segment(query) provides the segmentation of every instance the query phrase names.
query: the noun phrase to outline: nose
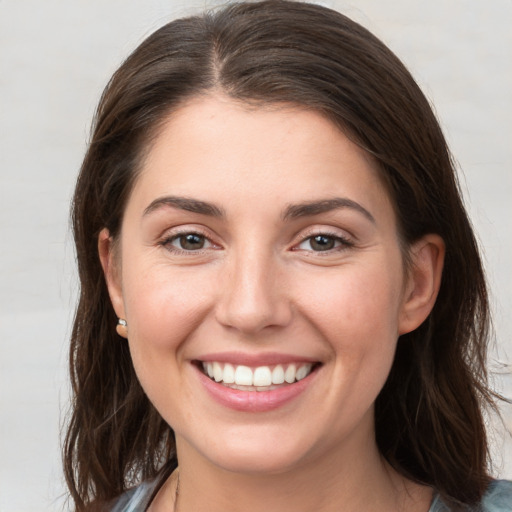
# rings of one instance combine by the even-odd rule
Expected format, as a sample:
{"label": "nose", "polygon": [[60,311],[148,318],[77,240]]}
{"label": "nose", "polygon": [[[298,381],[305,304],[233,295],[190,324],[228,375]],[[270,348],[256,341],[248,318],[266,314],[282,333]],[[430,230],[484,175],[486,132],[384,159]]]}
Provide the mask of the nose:
{"label": "nose", "polygon": [[219,283],[220,297],[216,306],[216,317],[218,322],[225,326],[236,330],[246,335],[252,335],[269,328],[283,327],[289,324],[292,318],[292,310],[291,303],[287,294],[284,273],[278,262],[263,250],[255,251],[245,250],[234,256],[227,265],[227,270],[223,277],[224,282]]}

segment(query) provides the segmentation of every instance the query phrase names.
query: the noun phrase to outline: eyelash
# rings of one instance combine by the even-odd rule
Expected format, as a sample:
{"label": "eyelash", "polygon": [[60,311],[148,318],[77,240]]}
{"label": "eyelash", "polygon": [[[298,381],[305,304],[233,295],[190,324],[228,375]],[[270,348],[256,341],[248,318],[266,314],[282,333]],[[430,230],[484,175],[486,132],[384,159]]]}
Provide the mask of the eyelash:
{"label": "eyelash", "polygon": [[188,236],[195,236],[199,237],[212,246],[216,246],[208,237],[208,236],[200,231],[196,230],[185,230],[176,232],[160,241],[159,244],[164,247],[171,252],[178,254],[190,255],[193,254],[200,254],[207,250],[211,247],[201,248],[197,250],[189,250],[178,247],[173,246],[172,243],[179,240],[180,238]]}
{"label": "eyelash", "polygon": [[[313,253],[319,255],[328,255],[334,252],[342,251],[354,246],[353,241],[337,233],[326,231],[317,231],[308,234],[301,239],[299,243],[294,246],[291,250],[298,251],[303,251]],[[184,255],[201,254],[206,250],[217,247],[206,234],[198,230],[185,230],[176,232],[160,241],[159,244],[171,252]],[[196,250],[190,249],[184,249],[180,247],[173,246],[172,244],[181,238],[187,236],[196,236],[201,238],[204,242],[209,244],[207,248],[202,247]],[[300,246],[305,242],[313,240],[318,237],[322,237],[333,240],[334,244],[338,243],[339,245],[325,250],[301,249]]]}
{"label": "eyelash", "polygon": [[[340,234],[322,230],[322,231],[313,232],[308,234],[295,246],[293,250],[303,250],[314,253],[317,255],[328,255],[334,252],[342,251],[354,246],[354,242],[346,237],[340,235]],[[334,244],[339,243],[339,245],[329,249],[322,251],[316,251],[312,250],[302,249],[299,246],[306,242],[313,240],[318,237],[322,237],[334,240]]]}

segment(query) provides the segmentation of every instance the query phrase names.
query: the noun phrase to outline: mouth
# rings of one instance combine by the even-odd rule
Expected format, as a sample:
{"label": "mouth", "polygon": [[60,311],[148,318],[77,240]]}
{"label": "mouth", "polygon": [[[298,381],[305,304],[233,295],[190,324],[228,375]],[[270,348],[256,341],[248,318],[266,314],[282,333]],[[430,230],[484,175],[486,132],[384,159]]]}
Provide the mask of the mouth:
{"label": "mouth", "polygon": [[211,380],[225,387],[242,391],[252,391],[256,392],[269,391],[289,386],[303,380],[320,367],[320,363],[299,363],[293,362],[268,366],[261,366],[253,367],[242,365],[237,365],[220,361],[196,361],[196,364],[200,371]]}

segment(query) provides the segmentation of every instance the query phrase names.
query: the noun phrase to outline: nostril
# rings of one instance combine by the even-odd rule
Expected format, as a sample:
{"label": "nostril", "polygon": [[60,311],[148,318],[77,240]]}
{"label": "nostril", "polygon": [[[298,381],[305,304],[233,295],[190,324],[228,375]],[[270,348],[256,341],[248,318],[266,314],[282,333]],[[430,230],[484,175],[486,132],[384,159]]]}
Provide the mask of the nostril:
{"label": "nostril", "polygon": [[[233,267],[222,283],[222,293],[216,304],[216,320],[225,327],[234,329],[245,334],[253,334],[269,327],[279,327],[287,325],[291,318],[291,310],[287,290],[274,267],[276,263],[269,255],[268,249],[256,248],[246,246],[234,263]],[[255,253],[264,249],[263,253]]]}
{"label": "nostril", "polygon": [[283,301],[277,299],[271,302],[259,301],[251,302],[247,300],[242,300],[228,304],[219,305],[216,317],[218,322],[225,327],[231,328],[246,334],[253,334],[261,331],[267,328],[275,328],[287,326],[290,322],[292,315],[290,305]]}

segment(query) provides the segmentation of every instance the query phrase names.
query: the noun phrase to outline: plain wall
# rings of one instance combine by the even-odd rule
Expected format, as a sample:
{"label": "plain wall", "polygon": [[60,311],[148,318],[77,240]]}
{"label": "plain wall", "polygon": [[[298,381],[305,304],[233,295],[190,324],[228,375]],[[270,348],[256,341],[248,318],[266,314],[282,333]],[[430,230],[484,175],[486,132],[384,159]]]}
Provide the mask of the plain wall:
{"label": "plain wall", "polygon": [[[92,115],[102,89],[120,62],[145,36],[173,17],[188,14],[219,2],[144,0],[44,0],[0,0],[0,459],[0,512],[58,511],[65,507],[59,448],[59,430],[67,404],[67,346],[77,288],[68,218],[69,200],[84,151]],[[382,38],[406,63],[435,107],[451,147],[460,165],[465,198],[484,251],[492,291],[497,337],[493,366],[506,374],[496,380],[500,390],[512,397],[512,385],[507,366],[512,360],[512,171],[512,30],[512,2],[508,0],[430,0],[356,0],[319,2],[348,14]],[[495,474],[512,478],[512,448],[503,427],[495,435]],[[505,425],[512,426],[511,408],[503,408]]]}

